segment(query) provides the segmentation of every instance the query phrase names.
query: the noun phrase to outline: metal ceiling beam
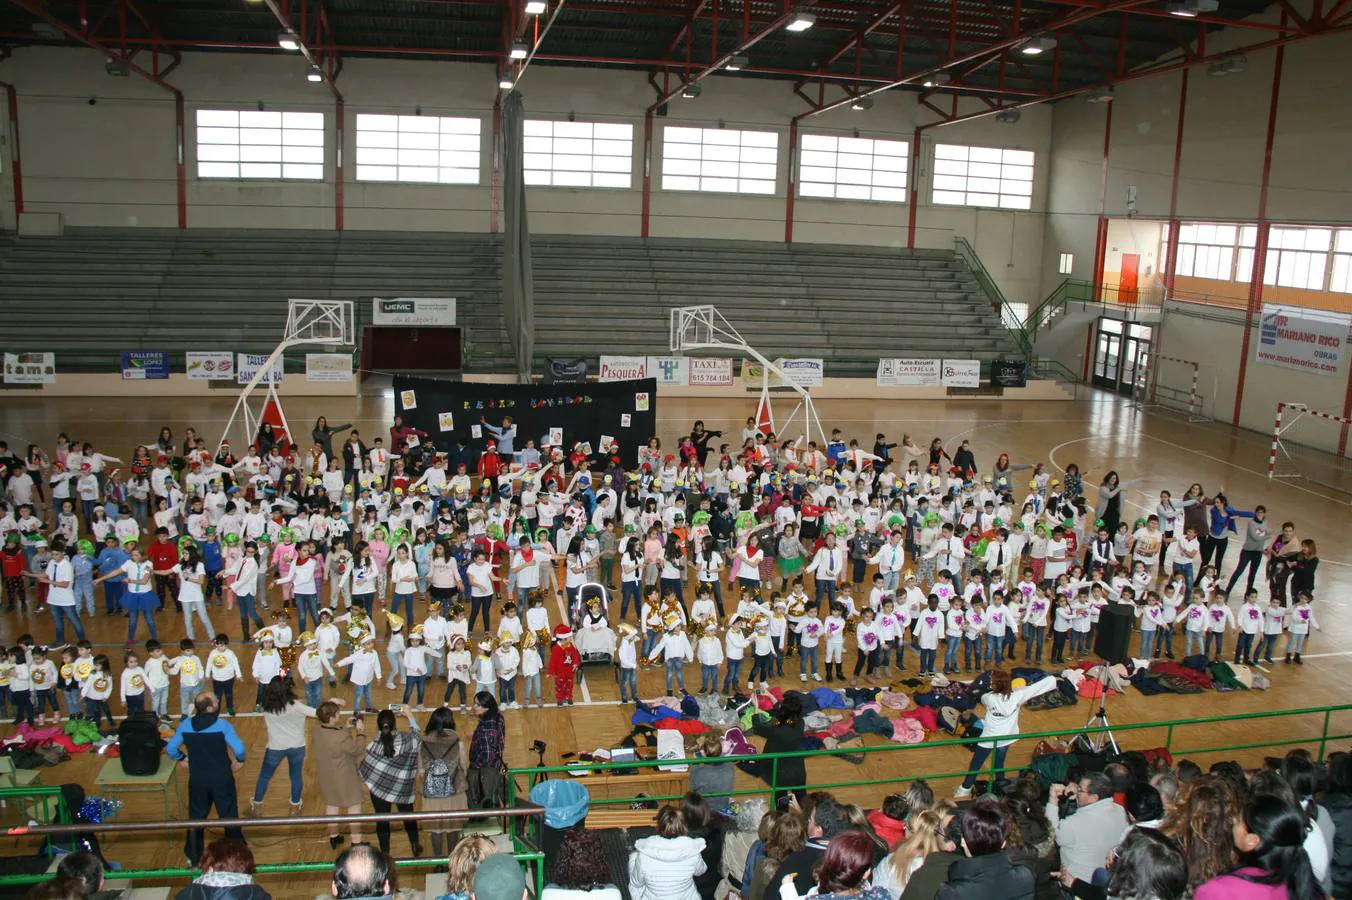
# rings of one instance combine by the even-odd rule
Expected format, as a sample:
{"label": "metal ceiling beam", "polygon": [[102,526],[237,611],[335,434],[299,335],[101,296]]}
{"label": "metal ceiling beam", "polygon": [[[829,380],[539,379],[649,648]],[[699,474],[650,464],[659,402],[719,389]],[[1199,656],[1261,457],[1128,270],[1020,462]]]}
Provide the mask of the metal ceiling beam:
{"label": "metal ceiling beam", "polygon": [[690,9],[682,26],[673,37],[664,53],[662,58],[670,58],[686,37],[692,33],[694,24],[707,5],[708,0],[698,0]]}
{"label": "metal ceiling beam", "polygon": [[887,22],[887,20],[900,13],[905,5],[905,2],[897,2],[887,8],[876,16],[856,34],[856,36],[832,53],[820,67],[824,71],[860,44],[871,34]]}
{"label": "metal ceiling beam", "polygon": [[[179,229],[187,228],[186,173],[186,134],[184,97],[181,91],[163,79],[164,72],[152,72],[133,61],[130,56],[106,45],[54,16],[39,0],[10,0],[17,6],[56,28],[72,40],[97,50],[107,59],[119,62],[151,83],[168,92],[175,98],[175,113],[177,222]],[[158,68],[158,55],[156,55],[156,68]]]}
{"label": "metal ceiling beam", "polygon": [[[1012,48],[1023,42],[1029,34],[1052,33],[1098,16],[1141,5],[1152,0],[1117,0],[1112,2],[1077,11],[1063,16],[1039,23],[1022,34],[1005,38],[979,50],[953,55],[941,64],[917,71],[884,85],[874,87],[863,92],[864,97],[921,81],[926,77],[942,70],[976,61]],[[839,108],[852,102],[852,97],[800,114],[795,121]]]}
{"label": "metal ceiling beam", "polygon": [[[276,0],[263,0],[264,4],[271,12],[283,30],[296,34],[299,45],[299,51],[308,64],[319,69],[323,75],[324,81],[338,103],[343,103],[343,96],[336,86],[335,81],[337,69],[331,60],[327,66],[323,46],[316,47],[317,42],[311,41],[307,42],[305,33],[294,26],[288,14]],[[301,0],[303,5],[307,0]],[[317,12],[316,19],[320,18]]]}
{"label": "metal ceiling beam", "polygon": [[647,109],[650,114],[677,96],[686,85],[698,83],[711,74],[722,69],[732,57],[745,52],[785,25],[794,16],[794,9],[786,8],[784,12],[769,25],[754,33],[749,35],[732,47],[722,53],[708,66],[689,76],[687,80],[678,88],[666,91]]}
{"label": "metal ceiling beam", "polygon": [[1082,86],[1052,94],[1040,100],[1031,100],[1002,105],[998,108],[961,115],[945,121],[928,124],[921,128],[928,129],[986,117],[1001,111],[1022,108],[1039,103],[1050,102],[1071,98],[1092,90],[1185,70],[1235,56],[1253,54],[1269,49],[1284,47],[1305,40],[1326,35],[1352,32],[1352,24],[1312,26],[1312,31],[1295,33],[1217,52],[1168,61],[1144,68],[1130,71],[1120,76],[1097,84]]}

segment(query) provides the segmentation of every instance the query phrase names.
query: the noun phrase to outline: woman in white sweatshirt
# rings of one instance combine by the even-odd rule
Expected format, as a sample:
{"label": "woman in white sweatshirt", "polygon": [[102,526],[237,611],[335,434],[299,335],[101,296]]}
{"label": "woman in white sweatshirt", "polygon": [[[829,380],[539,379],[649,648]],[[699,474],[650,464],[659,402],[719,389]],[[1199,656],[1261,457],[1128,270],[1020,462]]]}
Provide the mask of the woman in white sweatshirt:
{"label": "woman in white sweatshirt", "polygon": [[956,799],[971,797],[972,788],[988,757],[994,754],[995,783],[1001,787],[1007,780],[1004,768],[1008,750],[1019,734],[1019,711],[1028,700],[1057,689],[1057,679],[1049,676],[1029,685],[1013,690],[1011,676],[1006,670],[996,669],[991,672],[990,691],[982,695],[981,702],[986,711],[982,740],[974,746],[971,766],[962,784],[954,793]]}
{"label": "woman in white sweatshirt", "polygon": [[694,879],[706,871],[706,865],[702,856],[705,845],[705,839],[689,837],[681,812],[675,807],[665,804],[656,815],[657,834],[637,841],[629,859],[629,889],[632,900],[700,900]]}

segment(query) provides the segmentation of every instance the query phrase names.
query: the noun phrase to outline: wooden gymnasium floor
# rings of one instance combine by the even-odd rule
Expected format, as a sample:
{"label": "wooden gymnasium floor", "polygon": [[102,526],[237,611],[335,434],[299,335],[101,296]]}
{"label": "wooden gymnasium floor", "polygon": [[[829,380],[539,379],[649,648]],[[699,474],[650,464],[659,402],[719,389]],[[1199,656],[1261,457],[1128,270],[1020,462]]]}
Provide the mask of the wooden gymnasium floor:
{"label": "wooden gymnasium floor", "polygon": [[[1212,492],[1222,487],[1236,507],[1268,506],[1272,521],[1296,520],[1301,536],[1318,538],[1325,555],[1319,573],[1317,610],[1325,631],[1312,635],[1303,668],[1276,665],[1271,691],[1148,698],[1133,691],[1109,701],[1109,715],[1115,724],[1307,707],[1345,702],[1352,683],[1348,646],[1352,625],[1345,621],[1344,593],[1352,583],[1352,551],[1330,535],[1344,533],[1350,517],[1346,503],[1305,484],[1267,481],[1265,437],[1212,424],[1190,424],[1168,412],[1130,410],[1121,398],[1088,390],[1077,402],[980,402],[825,401],[818,408],[823,421],[868,445],[879,430],[895,441],[907,431],[922,445],[938,434],[951,446],[968,437],[984,469],[1000,451],[1008,452],[1015,463],[1046,461],[1055,473],[1072,461],[1089,471],[1091,484],[1109,467],[1131,482],[1130,503],[1152,507],[1161,488],[1180,494],[1195,480]],[[190,424],[213,439],[228,417],[233,398],[190,403],[180,399],[124,401],[35,400],[7,397],[0,411],[0,435],[16,448],[31,440],[50,448],[58,431],[93,441],[104,452],[121,453],[134,442],[151,439],[165,423],[178,435]],[[538,738],[547,742],[546,762],[558,763],[562,752],[609,747],[629,730],[628,709],[616,704],[617,689],[608,669],[592,668],[585,677],[591,701],[565,711],[553,707],[507,712],[510,764],[525,765],[535,761],[528,744]],[[860,766],[830,760],[813,763],[809,778],[818,783],[882,777],[900,779],[963,768],[966,752],[921,747],[900,753],[870,754]],[[1316,716],[1177,728],[1174,746],[1194,748],[1318,735],[1322,724]],[[666,444],[687,431],[693,418],[734,434],[752,408],[751,401],[662,400],[659,409],[660,436]],[[355,421],[367,436],[386,429],[393,408],[389,395],[376,394],[355,400],[293,401],[286,407],[291,421],[308,425],[320,413],[333,422]],[[252,842],[260,861],[327,860],[333,857],[320,830],[253,831]],[[108,856],[132,867],[181,864],[181,833],[117,838],[108,841]],[[252,750],[238,781],[242,797],[252,791],[262,756],[264,729],[257,716],[243,715],[233,720]],[[1082,727],[1093,710],[1084,701],[1072,709],[1024,715],[1023,730]],[[90,786],[103,758],[84,755],[42,774],[47,785],[76,780]],[[50,640],[52,623],[44,618],[24,621],[12,614],[0,618],[0,637],[7,643],[25,629]],[[323,879],[266,878],[266,887],[283,896],[307,896],[326,886]],[[92,633],[114,657],[124,638],[124,620],[98,618]],[[162,814],[158,796],[127,802],[124,819],[151,819]],[[265,804],[269,816],[286,815],[286,779],[280,770]],[[1122,743],[1130,749],[1163,744],[1163,730],[1123,732]],[[839,792],[854,802],[876,806],[884,791],[862,788]],[[1221,758],[1239,758],[1256,765],[1265,750],[1196,756],[1204,765]],[[640,689],[650,697],[662,692],[660,670],[640,673]],[[307,781],[306,812],[322,812],[315,786]],[[1333,718],[1333,733],[1352,732],[1352,714]],[[1029,741],[1014,748],[1012,762],[1025,762],[1033,747]],[[404,836],[395,829],[395,853],[409,853]],[[377,704],[399,699],[378,687]],[[224,610],[212,610],[215,622],[230,622]],[[22,851],[6,838],[3,854]],[[1232,545],[1225,574],[1239,555]],[[785,688],[799,684],[794,677],[776,682]],[[951,780],[936,785],[943,794],[955,785]],[[751,780],[739,774],[739,787],[753,787]],[[164,628],[176,637],[181,625]]]}

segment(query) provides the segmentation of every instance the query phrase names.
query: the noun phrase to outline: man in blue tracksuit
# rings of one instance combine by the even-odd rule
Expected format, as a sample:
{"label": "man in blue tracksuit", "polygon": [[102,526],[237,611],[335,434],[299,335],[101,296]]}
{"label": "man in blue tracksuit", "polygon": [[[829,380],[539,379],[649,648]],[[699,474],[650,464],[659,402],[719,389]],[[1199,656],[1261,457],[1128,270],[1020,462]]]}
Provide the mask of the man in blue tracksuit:
{"label": "man in blue tracksuit", "polygon": [[[246,756],[245,745],[231,725],[218,717],[219,705],[216,697],[207,691],[197,696],[194,703],[195,715],[183,721],[167,745],[166,753],[188,771],[189,820],[205,819],[214,803],[218,815],[223,819],[238,818],[237,794],[233,774],[243,767]],[[189,830],[184,852],[193,867],[198,864],[203,848],[203,831]],[[225,837],[244,841],[242,828],[225,828]]]}

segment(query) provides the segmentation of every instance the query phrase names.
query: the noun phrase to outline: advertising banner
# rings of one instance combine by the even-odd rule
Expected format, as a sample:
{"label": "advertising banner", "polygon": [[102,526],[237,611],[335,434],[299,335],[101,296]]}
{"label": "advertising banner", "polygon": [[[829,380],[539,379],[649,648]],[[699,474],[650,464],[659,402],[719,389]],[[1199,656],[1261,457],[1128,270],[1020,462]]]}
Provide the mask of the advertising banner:
{"label": "advertising banner", "polygon": [[941,378],[942,384],[947,387],[980,387],[981,364],[979,360],[957,359],[944,359],[942,363]]}
{"label": "advertising banner", "polygon": [[456,298],[373,298],[372,324],[378,326],[444,327],[456,325]]}
{"label": "advertising banner", "polygon": [[123,380],[167,380],[169,376],[169,355],[167,351],[123,351],[121,355],[121,372]]}
{"label": "advertising banner", "polygon": [[688,383],[692,386],[731,386],[733,382],[733,358],[712,358],[690,357],[689,362],[689,378]]}
{"label": "advertising banner", "polygon": [[649,356],[647,360],[647,373],[655,379],[658,386],[683,386],[689,383],[689,358],[682,356]]}
{"label": "advertising banner", "polygon": [[1272,304],[1264,304],[1261,315],[1259,340],[1256,349],[1256,361],[1269,365],[1331,377],[1338,375],[1352,317],[1345,314]]}
{"label": "advertising banner", "polygon": [[306,353],[306,381],[311,382],[349,382],[353,380],[352,358],[350,354],[338,353]]}
{"label": "advertising banner", "polygon": [[191,380],[234,380],[235,376],[234,353],[226,351],[188,351],[186,355],[186,375]]}
{"label": "advertising banner", "polygon": [[879,360],[876,378],[877,386],[904,387],[936,387],[941,385],[940,370],[940,361],[936,359],[902,358],[883,358]]}
{"label": "advertising banner", "polygon": [[602,382],[642,379],[647,377],[647,357],[639,356],[600,355],[599,360],[598,380]]}
{"label": "advertising banner", "polygon": [[[236,369],[237,373],[236,379],[238,384],[243,385],[249,384],[256,374],[268,361],[270,354],[251,354],[239,353],[237,357]],[[283,359],[279,357],[270,372],[260,380],[260,384],[268,383],[269,378],[273,384],[282,384],[284,364]]]}
{"label": "advertising banner", "polygon": [[4,384],[55,384],[55,354],[51,352],[30,352],[26,353],[3,353],[4,369]]}

